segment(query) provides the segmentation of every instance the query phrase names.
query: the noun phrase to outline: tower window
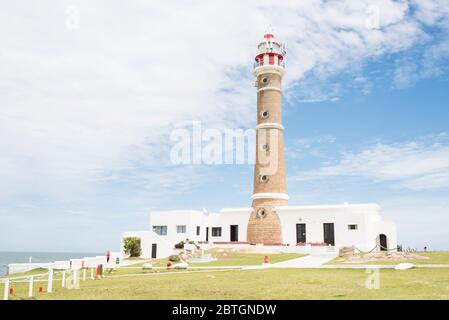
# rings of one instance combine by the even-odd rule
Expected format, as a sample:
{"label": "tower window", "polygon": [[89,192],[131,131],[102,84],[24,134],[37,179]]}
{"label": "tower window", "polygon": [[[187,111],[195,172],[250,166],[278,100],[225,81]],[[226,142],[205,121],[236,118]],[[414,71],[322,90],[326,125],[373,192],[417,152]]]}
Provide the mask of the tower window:
{"label": "tower window", "polygon": [[215,237],[221,237],[222,232],[222,228],[220,227],[212,227],[212,236]]}
{"label": "tower window", "polygon": [[266,209],[262,208],[261,208],[259,209],[258,209],[257,213],[257,217],[262,218],[266,217],[267,213]]}
{"label": "tower window", "polygon": [[260,181],[263,182],[267,182],[269,179],[270,178],[266,175],[262,175],[261,177],[260,175]]}
{"label": "tower window", "polygon": [[264,118],[268,118],[269,114],[270,113],[266,110],[265,110],[261,112],[261,117]]}
{"label": "tower window", "polygon": [[348,226],[348,230],[358,230],[358,225],[356,224],[349,224]]}
{"label": "tower window", "polygon": [[269,77],[263,77],[262,79],[262,83],[265,84],[267,84],[269,81]]}
{"label": "tower window", "polygon": [[262,144],[261,147],[262,150],[267,151],[269,150],[269,144],[265,143],[266,144]]}

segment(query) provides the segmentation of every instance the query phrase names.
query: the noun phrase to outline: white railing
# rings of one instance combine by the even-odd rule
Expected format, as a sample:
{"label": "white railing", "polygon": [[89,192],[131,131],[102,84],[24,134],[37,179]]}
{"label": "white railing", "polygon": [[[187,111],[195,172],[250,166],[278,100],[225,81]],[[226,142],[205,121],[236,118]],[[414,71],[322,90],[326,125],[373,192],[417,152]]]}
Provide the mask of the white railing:
{"label": "white railing", "polygon": [[[253,67],[254,69],[258,67],[269,66],[270,66],[272,65],[267,63],[265,64],[261,64],[257,62],[254,62]],[[283,61],[277,64],[274,65],[280,66],[284,68],[285,68],[285,62]]]}
{"label": "white railing", "polygon": [[[0,278],[0,281],[3,285],[3,300],[9,300],[9,298],[15,294],[13,285],[16,283],[28,283],[27,297],[34,297],[34,284],[41,282],[47,283],[46,290],[47,293],[53,293],[53,286],[55,281],[61,281],[61,288],[72,289],[80,289],[80,282],[88,279],[88,274],[90,270],[90,280],[100,279],[104,277],[103,272],[106,270],[102,268],[116,268],[120,266],[111,261],[111,264],[101,264],[89,267],[85,266],[82,268],[75,268],[55,271],[53,268],[49,268],[47,272],[38,274],[13,277],[8,277]],[[103,261],[102,257],[97,257],[95,261]],[[43,292],[42,286],[40,287],[38,292]],[[55,278],[55,276],[60,276],[60,278]]]}
{"label": "white railing", "polygon": [[[96,256],[94,257],[85,257],[81,259],[73,259],[61,261],[57,261],[45,263],[12,263],[7,266],[9,276],[10,275],[18,273],[22,273],[30,271],[34,269],[42,268],[47,269],[75,269],[85,267],[92,267],[96,266],[100,264],[106,264],[107,260],[106,256]],[[111,252],[111,259],[116,259],[117,257],[121,257],[119,252]]]}

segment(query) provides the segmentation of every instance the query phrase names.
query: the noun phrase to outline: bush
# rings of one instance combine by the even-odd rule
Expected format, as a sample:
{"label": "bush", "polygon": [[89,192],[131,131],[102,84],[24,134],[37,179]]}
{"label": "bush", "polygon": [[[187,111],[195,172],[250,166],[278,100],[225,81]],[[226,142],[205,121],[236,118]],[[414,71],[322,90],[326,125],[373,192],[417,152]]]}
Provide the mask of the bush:
{"label": "bush", "polygon": [[178,262],[180,261],[180,257],[177,255],[173,255],[169,256],[169,261],[174,262]]}
{"label": "bush", "polygon": [[128,238],[125,238],[124,241],[124,247],[125,253],[130,255],[130,257],[140,257],[141,253],[141,246],[140,239],[136,238],[130,238],[132,237]]}
{"label": "bush", "polygon": [[177,249],[183,249],[184,247],[185,242],[183,241],[180,242],[175,244],[174,247]]}
{"label": "bush", "polygon": [[200,248],[194,241],[187,239],[185,241],[181,241],[173,246],[177,249],[183,249],[185,244],[191,244],[196,245],[194,246],[198,249],[200,249]]}

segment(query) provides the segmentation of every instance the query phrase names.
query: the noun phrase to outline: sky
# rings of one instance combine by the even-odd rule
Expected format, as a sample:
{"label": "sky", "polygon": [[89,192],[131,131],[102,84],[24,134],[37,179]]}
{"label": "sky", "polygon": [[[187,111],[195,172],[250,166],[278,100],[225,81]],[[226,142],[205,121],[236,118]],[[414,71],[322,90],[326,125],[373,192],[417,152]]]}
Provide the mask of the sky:
{"label": "sky", "polygon": [[177,128],[198,120],[205,128],[253,128],[256,123],[256,95],[252,70],[256,45],[269,29],[287,46],[286,74],[283,80],[283,112],[285,131],[287,186],[291,205],[330,204],[376,202],[383,208],[383,218],[397,222],[399,243],[406,247],[449,249],[449,2],[444,0],[372,1],[355,0],[337,1],[312,0],[304,1],[121,1],[111,0],[33,1],[4,2],[0,17],[0,251],[91,251],[118,250],[121,232],[148,229],[148,215],[151,210],[194,209],[216,212],[222,208],[251,206],[253,164],[175,164],[170,161],[171,133]]}

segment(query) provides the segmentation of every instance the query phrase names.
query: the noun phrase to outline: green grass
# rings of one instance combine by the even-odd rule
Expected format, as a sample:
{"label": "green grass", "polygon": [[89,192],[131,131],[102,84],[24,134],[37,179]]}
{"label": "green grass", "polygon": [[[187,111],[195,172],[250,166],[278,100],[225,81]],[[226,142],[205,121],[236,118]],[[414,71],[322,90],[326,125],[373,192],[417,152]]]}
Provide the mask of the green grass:
{"label": "green grass", "polygon": [[416,254],[423,256],[429,257],[429,259],[424,259],[402,260],[383,260],[367,262],[353,263],[345,263],[345,259],[338,257],[325,264],[356,264],[379,265],[395,265],[401,263],[412,263],[416,265],[442,264],[449,264],[449,252],[445,251],[439,252],[416,252]]}
{"label": "green grass", "polygon": [[[202,266],[206,267],[223,266],[241,266],[260,265],[263,263],[265,255],[268,255],[270,263],[275,263],[306,256],[306,254],[287,253],[265,254],[249,253],[245,253],[235,252],[231,250],[216,249],[212,249],[205,252],[205,254],[213,256],[216,260],[211,262],[203,263],[192,263],[188,265],[193,266]],[[153,266],[158,267],[163,267],[167,264],[168,258],[153,260]],[[141,262],[143,263],[134,264],[133,267],[140,266],[147,262]]]}
{"label": "green grass", "polygon": [[247,253],[241,253],[230,250],[220,251],[215,249],[208,252],[210,254],[218,260],[205,263],[193,263],[189,265],[194,266],[242,266],[259,265],[263,264],[264,259],[265,255],[269,257],[269,263],[275,263],[280,262],[306,256],[306,254],[286,253],[267,254]]}
{"label": "green grass", "polygon": [[[239,271],[201,272],[186,273],[182,271],[172,274],[162,274],[132,277],[115,278],[109,277],[99,280],[87,280],[81,282],[81,289],[77,290],[62,288],[59,281],[54,283],[54,293],[36,293],[36,299],[356,299],[449,299],[449,268],[439,269],[414,269],[403,271],[398,271],[391,269],[380,270],[380,289],[367,289],[365,283],[370,275],[363,269],[271,269]],[[25,298],[28,285],[15,283],[15,299]]]}

